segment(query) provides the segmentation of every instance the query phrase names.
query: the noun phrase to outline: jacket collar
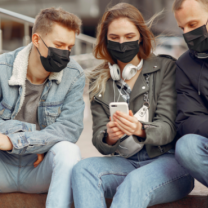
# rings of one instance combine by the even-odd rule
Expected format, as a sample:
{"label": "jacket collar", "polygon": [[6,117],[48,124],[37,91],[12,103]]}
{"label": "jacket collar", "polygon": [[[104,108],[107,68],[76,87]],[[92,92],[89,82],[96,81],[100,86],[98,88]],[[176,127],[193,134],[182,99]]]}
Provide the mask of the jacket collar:
{"label": "jacket collar", "polygon": [[[28,65],[29,56],[33,45],[33,43],[30,43],[18,53],[14,61],[13,68],[13,73],[9,81],[9,85],[13,86],[17,85],[24,86],[26,78]],[[49,77],[49,80],[56,80],[58,85],[59,83],[60,85],[63,75],[63,69],[61,72],[57,73],[51,73]]]}
{"label": "jacket collar", "polygon": [[145,74],[149,74],[159,70],[161,68],[161,64],[162,63],[158,62],[158,57],[153,54],[148,59],[144,60],[143,68],[141,73],[144,75]]}
{"label": "jacket collar", "polygon": [[[158,57],[153,54],[152,53],[151,57],[144,61],[143,67],[141,73],[137,79],[131,93],[130,99],[130,103],[137,97],[144,93],[149,91],[149,86],[147,86],[145,79],[143,75],[148,74],[150,74],[159,70],[160,70],[161,66],[161,65],[158,61]],[[104,103],[108,106],[109,103],[114,101],[114,96],[115,96],[115,100],[116,102],[119,96],[119,99],[118,102],[125,102],[125,101],[121,95],[120,97],[119,94],[118,90],[113,90],[116,89],[116,83],[114,87],[113,85],[113,81],[111,77],[107,82],[106,86],[106,90],[103,96],[100,94],[95,96],[96,98]],[[115,95],[114,94],[115,91]]]}

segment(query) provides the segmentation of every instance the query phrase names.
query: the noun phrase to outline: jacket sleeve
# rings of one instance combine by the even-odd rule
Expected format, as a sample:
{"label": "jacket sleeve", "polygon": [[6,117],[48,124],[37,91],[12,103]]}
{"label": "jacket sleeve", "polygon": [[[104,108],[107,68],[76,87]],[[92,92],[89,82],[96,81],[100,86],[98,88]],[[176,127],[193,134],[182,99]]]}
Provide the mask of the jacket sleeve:
{"label": "jacket sleeve", "polygon": [[1,133],[5,135],[12,134],[23,131],[24,132],[29,132],[36,131],[36,125],[34,124],[29,123],[16,120],[6,120],[6,121],[0,118],[0,133]]}
{"label": "jacket sleeve", "polygon": [[56,122],[48,126],[44,129],[40,131],[28,132],[24,132],[12,134],[8,134],[8,138],[9,137],[13,145],[13,150],[8,153],[15,154],[22,154],[20,155],[29,154],[38,154],[47,152],[52,146],[58,142],[63,141],[68,141],[74,143],[76,143],[79,138],[81,133],[83,129],[83,114],[85,105],[83,99],[83,91],[85,84],[85,77],[83,73],[76,78],[77,79],[74,84],[68,92],[66,96],[62,107],[62,111],[60,115],[56,120]]}
{"label": "jacket sleeve", "polygon": [[197,91],[190,82],[188,78],[178,65],[176,72],[176,76],[177,104],[177,112],[176,125],[179,136],[182,136],[188,134],[198,134],[205,137],[208,137],[208,130],[207,126],[208,122],[208,111],[205,105],[201,96],[199,96]]}
{"label": "jacket sleeve", "polygon": [[106,126],[109,121],[110,121],[102,105],[97,102],[94,99],[91,103],[91,109],[93,121],[93,141],[92,139],[93,144],[98,150],[101,154],[106,155],[114,153],[118,147],[118,145],[120,144],[119,140],[116,144],[112,145],[113,146],[107,144],[104,140],[107,128]]}
{"label": "jacket sleeve", "polygon": [[146,133],[146,137],[143,141],[139,142],[143,144],[148,144],[156,146],[165,145],[172,142],[174,140],[176,133],[175,123],[176,111],[176,100],[175,79],[175,71],[176,67],[175,63],[176,62],[171,60],[167,65],[162,67],[166,67],[162,81],[162,83],[160,91],[158,95],[157,106],[155,112],[154,118],[153,118],[152,122],[147,122],[149,123],[141,122],[147,127],[145,130]]}

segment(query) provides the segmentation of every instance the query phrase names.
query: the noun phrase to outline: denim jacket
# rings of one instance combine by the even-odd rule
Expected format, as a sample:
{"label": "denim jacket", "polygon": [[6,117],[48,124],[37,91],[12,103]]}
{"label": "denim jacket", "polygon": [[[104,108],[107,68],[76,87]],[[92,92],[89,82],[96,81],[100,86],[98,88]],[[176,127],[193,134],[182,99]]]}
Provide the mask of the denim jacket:
{"label": "denim jacket", "polygon": [[45,88],[42,93],[38,108],[38,120],[41,130],[37,132],[35,124],[14,120],[17,114],[20,110],[24,102],[25,92],[25,83],[27,71],[29,55],[33,45],[31,42],[28,46],[21,48],[9,53],[6,53],[0,56],[0,132],[8,136],[13,144],[13,149],[7,153],[21,155],[30,154],[45,153],[56,143],[62,141],[68,141],[73,143],[77,142],[83,129],[83,113],[85,105],[83,99],[83,91],[85,84],[85,77],[82,68],[72,59],[64,70],[58,73],[51,73],[46,82]]}

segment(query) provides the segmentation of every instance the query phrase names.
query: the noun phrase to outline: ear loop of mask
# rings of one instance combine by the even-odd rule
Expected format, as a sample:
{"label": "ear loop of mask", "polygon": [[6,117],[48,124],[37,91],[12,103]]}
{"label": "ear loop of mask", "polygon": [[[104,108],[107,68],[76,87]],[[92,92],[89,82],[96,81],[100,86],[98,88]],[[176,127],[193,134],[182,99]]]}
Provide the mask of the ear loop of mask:
{"label": "ear loop of mask", "polygon": [[[43,40],[41,36],[39,34],[40,39],[43,41],[44,45],[48,48],[48,47],[44,41]],[[36,47],[39,54],[41,56],[39,49]]]}

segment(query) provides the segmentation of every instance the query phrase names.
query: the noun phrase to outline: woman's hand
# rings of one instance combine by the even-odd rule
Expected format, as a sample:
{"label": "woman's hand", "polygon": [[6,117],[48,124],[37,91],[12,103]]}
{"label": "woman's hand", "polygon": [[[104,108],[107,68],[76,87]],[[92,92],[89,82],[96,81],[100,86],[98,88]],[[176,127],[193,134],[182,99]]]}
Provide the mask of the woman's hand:
{"label": "woman's hand", "polygon": [[125,133],[120,130],[116,125],[114,121],[113,120],[112,122],[110,117],[110,121],[107,125],[107,130],[108,136],[106,140],[107,144],[112,145],[116,143]]}
{"label": "woman's hand", "polygon": [[134,117],[132,111],[129,111],[129,115],[127,115],[119,111],[117,111],[114,115],[114,117],[115,125],[123,132],[127,135],[131,136],[132,135],[140,136],[141,137],[145,137],[146,135],[144,130],[142,130],[142,124],[138,121],[136,117]]}
{"label": "woman's hand", "polygon": [[37,159],[35,163],[34,164],[35,169],[43,160],[44,158],[44,154],[37,154]]}

